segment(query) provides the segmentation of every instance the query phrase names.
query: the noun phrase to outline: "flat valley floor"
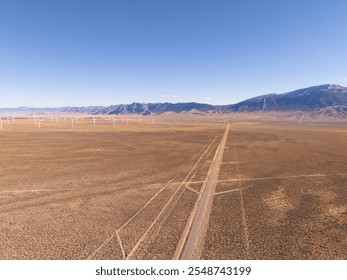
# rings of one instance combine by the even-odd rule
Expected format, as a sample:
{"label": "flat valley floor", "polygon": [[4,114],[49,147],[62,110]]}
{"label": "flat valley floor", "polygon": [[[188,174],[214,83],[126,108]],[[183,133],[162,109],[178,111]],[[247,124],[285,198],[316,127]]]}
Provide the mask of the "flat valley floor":
{"label": "flat valley floor", "polygon": [[[134,120],[127,125],[124,121],[98,120],[96,127],[88,118],[71,123],[46,119],[39,127],[30,120],[5,121],[0,136],[0,259],[175,259],[180,257],[187,233],[207,181],[211,165],[226,128],[226,123],[171,122],[144,120],[140,123]],[[214,190],[211,197],[211,209],[206,221],[206,233],[201,243],[200,259],[347,259],[347,130],[345,126],[321,125],[275,124],[231,122]]]}

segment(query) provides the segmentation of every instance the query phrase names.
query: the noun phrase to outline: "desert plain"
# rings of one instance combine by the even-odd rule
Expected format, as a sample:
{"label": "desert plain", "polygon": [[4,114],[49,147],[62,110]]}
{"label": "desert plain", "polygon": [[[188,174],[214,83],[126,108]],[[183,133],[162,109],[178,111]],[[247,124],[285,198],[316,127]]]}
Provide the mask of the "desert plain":
{"label": "desert plain", "polygon": [[95,125],[91,116],[69,118],[47,117],[40,124],[24,117],[3,122],[3,128],[0,132],[0,259],[181,259],[205,191],[211,186],[200,236],[192,258],[200,259],[347,259],[347,127],[340,123],[320,123],[238,121],[233,118],[203,120],[204,118],[170,120],[170,116],[162,117],[130,117],[126,119],[97,116]]}

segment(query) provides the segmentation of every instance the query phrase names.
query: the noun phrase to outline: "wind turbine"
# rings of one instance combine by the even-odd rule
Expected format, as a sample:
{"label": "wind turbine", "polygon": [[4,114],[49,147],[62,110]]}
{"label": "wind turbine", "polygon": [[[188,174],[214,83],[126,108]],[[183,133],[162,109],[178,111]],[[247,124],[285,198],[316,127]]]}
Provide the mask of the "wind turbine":
{"label": "wind turbine", "polygon": [[2,119],[0,116],[0,130],[3,130]]}
{"label": "wind turbine", "polygon": [[94,116],[93,119],[94,127],[96,125],[96,121]]}

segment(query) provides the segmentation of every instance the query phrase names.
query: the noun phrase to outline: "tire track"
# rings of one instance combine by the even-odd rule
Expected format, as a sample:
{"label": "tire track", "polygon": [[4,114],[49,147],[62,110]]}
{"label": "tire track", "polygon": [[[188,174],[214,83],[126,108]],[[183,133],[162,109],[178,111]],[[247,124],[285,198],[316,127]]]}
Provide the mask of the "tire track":
{"label": "tire track", "polygon": [[[150,199],[131,217],[120,227],[108,238],[97,248],[86,258],[89,259],[93,259],[94,256],[101,250],[116,236],[117,236],[118,241],[122,250],[123,258],[124,259],[129,257],[130,253],[127,257],[126,255],[122,241],[119,235],[120,231],[128,225],[137,216],[143,211],[144,211],[149,204],[173,181],[181,174],[177,174],[177,175],[166,183],[154,196]],[[152,223],[146,231],[142,236],[135,246],[138,246],[140,241],[142,242],[143,236],[148,232],[150,227],[153,226],[154,222],[156,221],[163,211],[167,206],[174,196],[182,186],[187,178],[190,176],[206,153],[210,148],[213,144],[217,137],[217,135],[207,147],[204,152],[197,161],[186,177],[179,185],[177,189],[166,204],[164,206],[161,212],[160,212]],[[130,251],[132,252],[135,251],[134,248]]]}
{"label": "tire track", "polygon": [[[315,177],[322,177],[333,176],[337,176],[346,175],[344,174],[309,174],[305,175],[298,175],[280,176],[271,177],[245,178],[242,179],[240,178],[225,180],[220,180],[217,182],[230,182],[247,181],[268,180],[275,179],[287,179],[296,178]],[[239,177],[238,175],[237,177]]]}
{"label": "tire track", "polygon": [[[149,226],[145,232],[141,237],[127,256],[126,259],[130,259],[142,243],[146,240],[147,236],[151,231],[154,227],[154,226],[158,221],[161,217],[164,212],[166,211],[169,206],[171,202],[174,203],[174,198],[177,193],[182,189],[182,187],[187,185],[190,181],[190,179],[192,179],[191,175],[195,170],[205,155],[209,150],[211,146],[213,146],[214,141],[216,140],[217,136],[216,136],[209,145],[186,176],[177,189],[166,204],[164,206],[162,209],[153,221]],[[189,176],[191,178],[188,180]],[[183,194],[181,194],[178,198],[182,195]]]}
{"label": "tire track", "polygon": [[235,150],[236,158],[237,180],[239,188],[240,201],[241,213],[243,227],[244,235],[245,247],[246,251],[246,255],[249,256],[250,252],[250,248],[249,231],[244,203],[243,193],[242,182],[240,179],[239,159],[238,152],[237,150],[235,136],[233,139]]}

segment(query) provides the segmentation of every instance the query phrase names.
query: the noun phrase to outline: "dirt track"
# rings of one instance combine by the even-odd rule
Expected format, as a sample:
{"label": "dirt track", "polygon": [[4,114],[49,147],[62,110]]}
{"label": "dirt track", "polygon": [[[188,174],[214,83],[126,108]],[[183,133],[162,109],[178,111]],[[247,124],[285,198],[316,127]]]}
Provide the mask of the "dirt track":
{"label": "dirt track", "polygon": [[189,234],[187,237],[180,259],[199,259],[201,252],[206,232],[206,229],[208,222],[212,205],[213,196],[218,179],[219,171],[228,134],[230,126],[230,124],[227,124],[224,135],[219,146],[218,147],[214,158],[213,158],[209,172],[207,181],[200,199],[198,207],[192,223],[189,227]]}

